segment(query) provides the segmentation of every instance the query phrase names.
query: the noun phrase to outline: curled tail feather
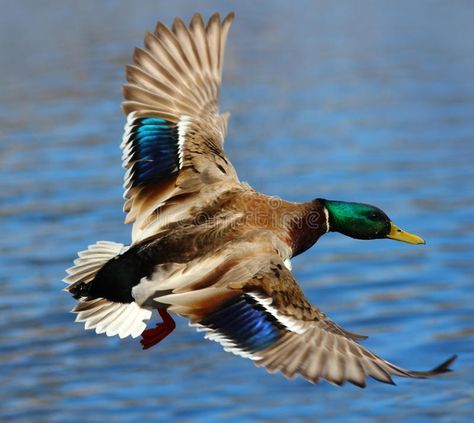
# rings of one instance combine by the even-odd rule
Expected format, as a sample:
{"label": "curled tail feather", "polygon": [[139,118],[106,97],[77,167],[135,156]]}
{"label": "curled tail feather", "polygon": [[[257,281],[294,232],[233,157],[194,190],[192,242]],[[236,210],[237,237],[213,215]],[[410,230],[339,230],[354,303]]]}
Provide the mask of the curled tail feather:
{"label": "curled tail feather", "polygon": [[104,298],[90,298],[87,293],[98,271],[110,260],[126,251],[128,247],[118,243],[105,241],[100,241],[93,245],[89,246],[87,250],[79,252],[73,266],[67,270],[68,275],[63,281],[69,285],[63,290],[70,292],[78,301],[78,303],[71,311],[77,313],[76,322],[85,322],[85,329],[95,329],[96,333],[104,333],[108,336],[118,335],[121,339],[129,336],[138,337],[146,327],[145,321],[150,319],[152,312],[139,306],[136,302],[124,303],[110,301]]}

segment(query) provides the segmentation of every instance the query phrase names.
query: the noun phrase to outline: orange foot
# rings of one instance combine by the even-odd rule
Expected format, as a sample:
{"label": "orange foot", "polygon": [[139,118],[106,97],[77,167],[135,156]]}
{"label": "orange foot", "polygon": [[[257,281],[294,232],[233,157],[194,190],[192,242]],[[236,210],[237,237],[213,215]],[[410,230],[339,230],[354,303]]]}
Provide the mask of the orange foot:
{"label": "orange foot", "polygon": [[174,321],[170,315],[166,310],[162,309],[158,309],[158,312],[163,320],[163,322],[157,324],[155,328],[144,330],[141,335],[142,336],[141,343],[143,345],[143,349],[147,349],[160,342],[166,337],[175,329],[176,325]]}

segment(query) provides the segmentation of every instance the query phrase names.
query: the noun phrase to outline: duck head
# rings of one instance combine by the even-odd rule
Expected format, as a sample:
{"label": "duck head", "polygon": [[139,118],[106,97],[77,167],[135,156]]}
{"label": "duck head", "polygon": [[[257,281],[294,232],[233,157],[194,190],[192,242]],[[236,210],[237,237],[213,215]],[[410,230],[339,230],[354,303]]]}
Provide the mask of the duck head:
{"label": "duck head", "polygon": [[412,244],[425,244],[425,241],[419,236],[404,231],[394,224],[386,214],[380,209],[371,205],[360,203],[355,203],[340,201],[335,201],[320,199],[319,201],[323,204],[328,215],[329,231],[335,231],[356,239],[362,239],[366,240],[387,238]]}

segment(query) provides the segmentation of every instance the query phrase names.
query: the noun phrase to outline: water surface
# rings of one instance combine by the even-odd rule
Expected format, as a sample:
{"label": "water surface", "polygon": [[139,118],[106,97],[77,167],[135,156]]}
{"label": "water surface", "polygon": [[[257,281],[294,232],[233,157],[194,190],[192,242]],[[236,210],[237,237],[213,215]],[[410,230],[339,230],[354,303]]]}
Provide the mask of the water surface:
{"label": "water surface", "polygon": [[[158,2],[40,2],[32,1],[3,2],[0,23],[1,104],[0,183],[0,312],[0,414],[2,421],[83,422],[190,421],[268,421],[469,422],[474,406],[473,206],[474,146],[474,5],[470,2],[397,1],[299,2]],[[301,379],[290,381],[254,367],[252,363],[223,352],[218,345],[204,340],[180,318],[175,333],[156,348],[143,353],[137,340],[119,340],[84,331],[68,312],[75,302],[61,290],[65,267],[69,267],[77,251],[100,239],[128,243],[130,228],[123,225],[120,155],[119,147],[124,120],[119,109],[124,65],[130,61],[131,52],[158,18],[169,23],[176,14],[188,19],[197,8],[207,17],[214,11],[237,10],[226,55],[222,109],[232,112],[226,149],[240,176],[258,190],[296,201],[319,197],[374,203],[387,211],[397,224],[426,238],[426,247],[385,241],[357,241],[334,234],[327,235],[311,250],[294,260],[294,272],[310,299],[344,328],[371,336],[364,344],[386,358],[408,368],[428,369],[456,352],[460,355],[453,372],[434,380],[397,380],[397,388],[372,381],[364,391],[350,385],[340,388],[324,383],[313,386]]]}

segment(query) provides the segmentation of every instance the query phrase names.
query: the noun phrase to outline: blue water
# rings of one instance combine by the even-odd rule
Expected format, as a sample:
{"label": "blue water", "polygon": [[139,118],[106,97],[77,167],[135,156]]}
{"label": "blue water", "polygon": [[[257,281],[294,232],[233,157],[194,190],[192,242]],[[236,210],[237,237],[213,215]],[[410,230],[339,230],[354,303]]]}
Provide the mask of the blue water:
{"label": "blue water", "polygon": [[[468,422],[474,410],[474,25],[474,2],[468,1],[227,2],[217,1],[62,2],[32,1],[2,2],[0,17],[1,126],[0,161],[0,417],[2,421],[41,422],[135,422],[140,420],[189,422],[242,421]],[[294,273],[310,299],[346,329],[371,336],[364,344],[386,358],[408,368],[428,369],[455,353],[460,355],[453,372],[433,380],[398,380],[396,388],[372,381],[364,391],[350,385],[340,388],[324,383],[313,386],[301,379],[287,381],[280,375],[271,375],[246,360],[227,354],[178,319],[177,331],[156,348],[143,352],[137,340],[121,340],[86,332],[68,312],[75,304],[60,282],[78,250],[100,239],[128,242],[130,228],[123,224],[120,155],[119,148],[124,119],[119,110],[124,64],[130,61],[132,50],[159,19],[169,23],[176,14],[188,19],[196,9],[208,16],[217,9],[224,14],[233,8],[237,12],[227,51],[221,109],[232,112],[226,149],[241,177],[258,190],[296,201],[320,197],[368,202],[383,208],[398,225],[427,238],[426,247],[386,241],[357,241],[335,234],[326,235],[313,249],[294,260]]]}

